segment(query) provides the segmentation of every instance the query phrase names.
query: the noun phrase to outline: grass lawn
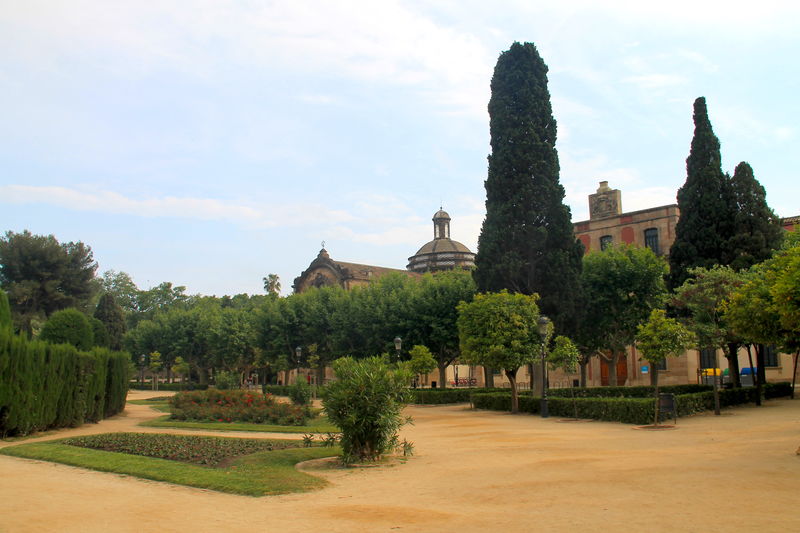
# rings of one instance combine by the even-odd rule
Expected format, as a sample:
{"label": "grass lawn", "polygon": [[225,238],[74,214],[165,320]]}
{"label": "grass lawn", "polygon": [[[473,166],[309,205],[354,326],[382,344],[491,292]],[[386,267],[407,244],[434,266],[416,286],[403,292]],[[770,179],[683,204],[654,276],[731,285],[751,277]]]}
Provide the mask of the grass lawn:
{"label": "grass lawn", "polygon": [[224,431],[276,432],[281,433],[338,433],[340,430],[329,422],[327,418],[323,416],[310,420],[308,424],[300,426],[294,426],[263,424],[258,424],[239,422],[199,422],[170,420],[168,415],[153,420],[142,422],[139,426],[205,430]]}
{"label": "grass lawn", "polygon": [[145,405],[150,407],[158,411],[167,413],[170,412],[169,407],[168,401],[162,397],[160,398],[137,400],[128,400],[127,403],[139,405]]}
{"label": "grass lawn", "polygon": [[308,491],[326,486],[328,481],[298,471],[295,466],[298,462],[341,454],[340,447],[322,447],[296,448],[259,452],[235,458],[225,468],[214,468],[183,463],[176,461],[72,446],[55,441],[40,443],[22,444],[0,450],[0,454],[54,462],[101,471],[129,475],[146,479],[249,496],[259,496]]}

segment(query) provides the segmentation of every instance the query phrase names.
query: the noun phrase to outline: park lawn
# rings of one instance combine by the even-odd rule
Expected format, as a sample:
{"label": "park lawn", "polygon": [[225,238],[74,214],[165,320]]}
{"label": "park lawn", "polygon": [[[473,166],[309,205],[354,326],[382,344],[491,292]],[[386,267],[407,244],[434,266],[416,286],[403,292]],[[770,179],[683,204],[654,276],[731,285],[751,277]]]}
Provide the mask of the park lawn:
{"label": "park lawn", "polygon": [[51,442],[23,444],[2,449],[0,454],[60,463],[100,471],[129,475],[146,479],[248,496],[263,496],[307,491],[321,488],[327,485],[327,481],[299,471],[294,467],[299,462],[338,455],[342,450],[338,447],[320,447],[298,448],[260,452],[232,459],[226,468],[211,468],[162,459],[84,448],[62,444],[58,441]]}
{"label": "park lawn", "polygon": [[164,399],[160,399],[155,399],[129,400],[128,399],[127,403],[139,405],[145,405],[150,407],[158,411],[167,413],[170,412],[168,401]]}
{"label": "park lawn", "polygon": [[259,424],[240,422],[208,422],[171,420],[169,415],[143,422],[139,426],[149,427],[172,428],[205,430],[220,431],[239,431],[262,432],[291,433],[337,433],[341,431],[330,422],[327,417],[319,416],[311,420],[306,425],[294,426],[267,424]]}

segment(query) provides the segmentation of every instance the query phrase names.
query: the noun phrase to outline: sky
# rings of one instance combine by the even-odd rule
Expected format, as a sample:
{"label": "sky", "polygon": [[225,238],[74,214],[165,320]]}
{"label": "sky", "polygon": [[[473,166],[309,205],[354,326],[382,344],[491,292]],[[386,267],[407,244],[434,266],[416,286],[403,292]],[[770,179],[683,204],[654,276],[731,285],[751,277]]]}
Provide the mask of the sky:
{"label": "sky", "polygon": [[692,106],[696,97],[706,96],[710,119],[722,146],[723,170],[731,173],[738,162],[748,161],[767,192],[767,201],[780,217],[800,215],[797,170],[800,166],[800,4],[780,1],[506,1],[464,0],[354,1],[114,0],[0,1],[0,231],[52,234],[61,242],[80,241],[91,246],[100,269],[128,272],[142,290],[166,281],[200,294],[263,293],[263,276],[279,274],[284,294],[319,252],[322,241],[334,260],[401,268],[434,233],[431,218],[441,205],[452,216],[451,236],[475,251],[485,211],[490,83],[496,59],[515,41],[534,43],[549,68],[549,90],[557,124],[561,180],[574,221],[589,219],[587,197],[602,179],[621,191],[625,212],[677,202],[693,131]]}

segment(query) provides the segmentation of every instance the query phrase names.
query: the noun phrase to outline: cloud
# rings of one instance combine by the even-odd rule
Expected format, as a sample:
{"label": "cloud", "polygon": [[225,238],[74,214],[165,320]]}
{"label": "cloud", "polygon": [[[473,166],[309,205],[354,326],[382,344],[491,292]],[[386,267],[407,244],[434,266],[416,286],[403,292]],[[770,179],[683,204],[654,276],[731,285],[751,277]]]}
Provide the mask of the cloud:
{"label": "cloud", "polygon": [[329,209],[322,206],[301,204],[258,207],[228,202],[219,199],[168,196],[139,199],[127,197],[113,191],[91,191],[64,187],[48,186],[0,185],[0,196],[3,202],[19,204],[46,204],[79,211],[97,212],[120,215],[130,215],[151,218],[176,218],[226,221],[244,226],[257,228],[338,223],[352,221],[355,217],[343,211]]}

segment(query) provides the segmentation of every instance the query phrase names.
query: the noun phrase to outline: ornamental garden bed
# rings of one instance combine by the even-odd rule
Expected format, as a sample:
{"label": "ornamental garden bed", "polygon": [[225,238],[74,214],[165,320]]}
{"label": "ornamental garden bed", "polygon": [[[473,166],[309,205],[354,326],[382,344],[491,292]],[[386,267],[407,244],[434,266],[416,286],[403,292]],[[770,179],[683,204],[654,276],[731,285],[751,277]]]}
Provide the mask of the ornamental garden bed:
{"label": "ornamental garden bed", "polygon": [[307,446],[302,441],[246,439],[156,434],[116,433],[73,438],[14,446],[0,450],[2,454],[61,463],[95,470],[129,475],[147,479],[238,494],[253,496],[299,492],[320,488],[326,485],[326,481],[297,470],[295,464],[309,460],[335,456],[342,452],[338,447]]}

